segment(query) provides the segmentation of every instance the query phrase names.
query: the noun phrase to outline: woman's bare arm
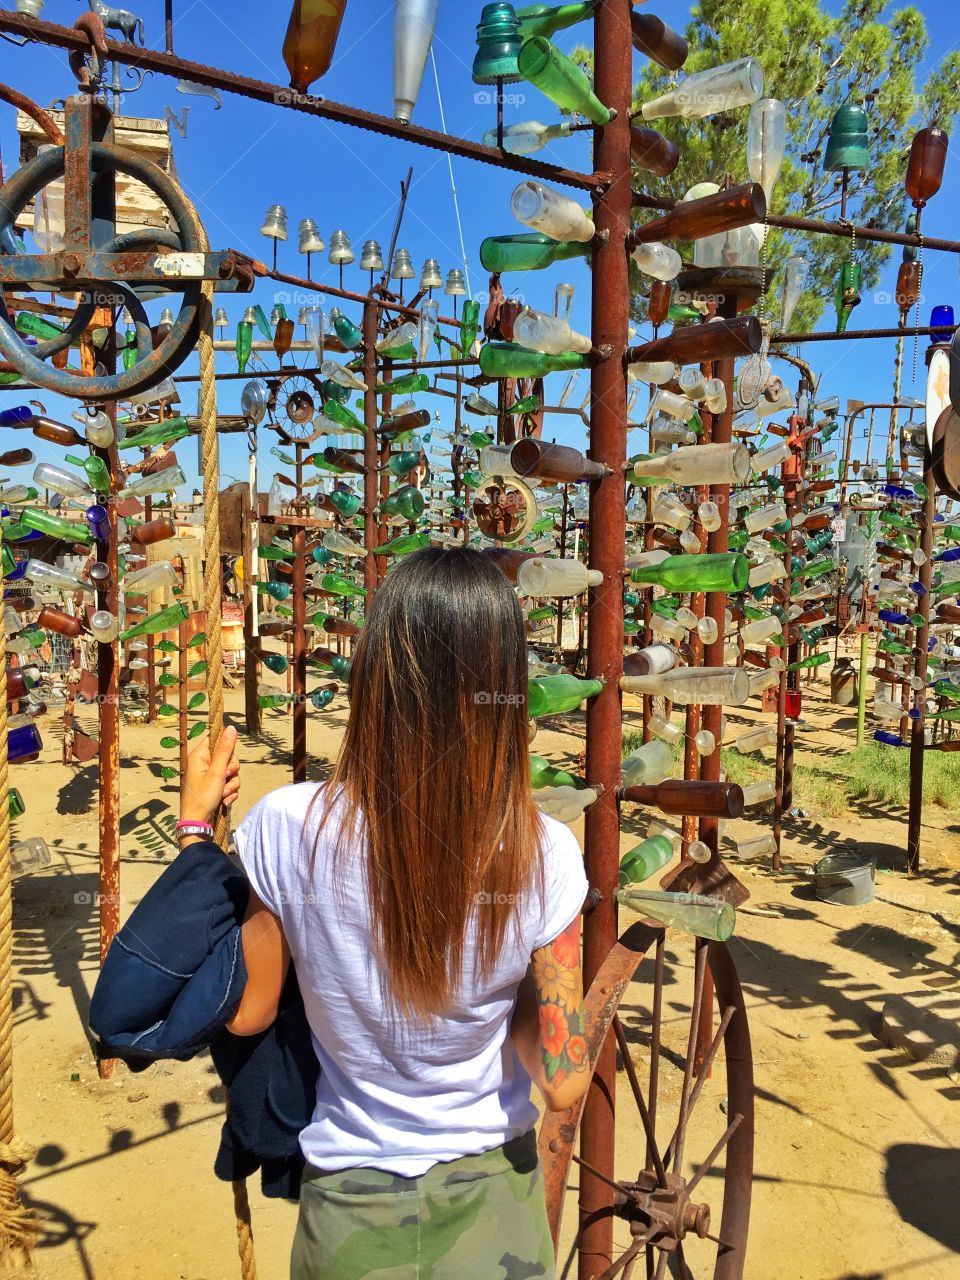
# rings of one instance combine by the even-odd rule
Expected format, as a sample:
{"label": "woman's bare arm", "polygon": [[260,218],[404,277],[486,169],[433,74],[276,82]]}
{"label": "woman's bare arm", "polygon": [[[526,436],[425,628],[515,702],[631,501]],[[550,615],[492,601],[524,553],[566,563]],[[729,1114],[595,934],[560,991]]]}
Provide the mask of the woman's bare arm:
{"label": "woman's bare arm", "polygon": [[279,920],[251,889],[250,899],[242,928],[242,946],[247,975],[247,981],[237,1012],[226,1025],[228,1030],[239,1036],[255,1035],[269,1028],[276,1019],[281,994],[290,960],[290,955]]}
{"label": "woman's bare arm", "polygon": [[580,944],[581,919],[579,915],[553,942],[533,953],[530,967],[520,987],[511,1027],[511,1037],[521,1061],[542,1094],[547,1108],[552,1111],[564,1110],[582,1097],[588,1087],[590,1077],[586,1043],[583,1034],[584,1018]]}

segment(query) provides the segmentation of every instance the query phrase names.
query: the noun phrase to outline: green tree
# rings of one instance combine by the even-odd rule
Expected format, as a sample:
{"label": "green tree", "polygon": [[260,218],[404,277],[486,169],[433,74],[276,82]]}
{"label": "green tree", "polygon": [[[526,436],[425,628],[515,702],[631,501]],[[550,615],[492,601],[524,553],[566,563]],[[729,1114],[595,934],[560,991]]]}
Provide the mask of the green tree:
{"label": "green tree", "polygon": [[[773,212],[837,220],[840,214],[841,176],[822,169],[829,127],[836,110],[848,99],[867,111],[871,166],[849,176],[847,215],[860,225],[903,229],[907,213],[904,179],[911,138],[918,129],[932,122],[949,131],[960,106],[960,52],[949,52],[932,68],[926,61],[929,41],[923,14],[912,4],[892,11],[886,0],[847,0],[839,16],[831,16],[819,0],[700,0],[685,31],[690,51],[682,72],[673,76],[652,63],[646,66],[635,88],[635,107],[665,91],[680,76],[753,54],[765,69],[765,95],[779,98],[787,105],[787,154],[771,201]],[[666,119],[650,123],[681,147],[681,164],[667,180],[636,169],[633,186],[649,194],[679,199],[697,181],[748,180],[745,151],[748,107],[700,120]],[[834,237],[803,235],[772,229],[767,236],[767,266],[773,273],[767,304],[775,319],[785,260],[794,252],[805,251],[810,267],[808,286],[790,327],[795,331],[810,329],[831,304],[840,267],[853,254],[862,265],[862,289],[874,289],[892,247],[856,241],[856,246]],[[639,274],[634,317],[644,317]],[[573,55],[588,64],[592,55],[580,49]],[[638,221],[658,215],[637,210]]]}

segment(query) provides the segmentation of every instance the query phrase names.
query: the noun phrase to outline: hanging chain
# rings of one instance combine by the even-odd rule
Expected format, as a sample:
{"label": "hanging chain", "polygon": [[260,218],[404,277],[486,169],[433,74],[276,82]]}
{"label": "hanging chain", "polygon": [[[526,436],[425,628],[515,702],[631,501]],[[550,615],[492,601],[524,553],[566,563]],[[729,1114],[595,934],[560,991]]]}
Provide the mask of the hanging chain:
{"label": "hanging chain", "polygon": [[[920,317],[920,303],[923,275],[923,253],[924,247],[922,234],[918,231],[917,235],[919,243],[917,261],[918,265],[917,296],[915,307],[913,360],[912,365],[912,382],[916,385],[917,373]],[[934,341],[938,340],[934,337]]]}
{"label": "hanging chain", "polygon": [[761,326],[766,326],[767,320],[768,284],[767,273],[768,251],[768,234],[769,230],[768,219],[768,210],[765,203],[763,230],[763,237],[761,251],[761,278],[760,319]]}

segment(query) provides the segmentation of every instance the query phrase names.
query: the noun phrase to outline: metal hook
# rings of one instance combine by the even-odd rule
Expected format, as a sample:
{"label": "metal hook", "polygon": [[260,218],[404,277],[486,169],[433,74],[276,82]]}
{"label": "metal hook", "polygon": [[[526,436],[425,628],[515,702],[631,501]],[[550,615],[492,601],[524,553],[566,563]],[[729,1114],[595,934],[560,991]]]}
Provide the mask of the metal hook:
{"label": "metal hook", "polygon": [[107,60],[108,52],[104,27],[99,17],[91,11],[80,15],[74,24],[74,28],[86,35],[91,43],[89,51],[70,50],[68,60],[72,70],[78,81],[78,87],[83,92],[93,94],[100,90]]}

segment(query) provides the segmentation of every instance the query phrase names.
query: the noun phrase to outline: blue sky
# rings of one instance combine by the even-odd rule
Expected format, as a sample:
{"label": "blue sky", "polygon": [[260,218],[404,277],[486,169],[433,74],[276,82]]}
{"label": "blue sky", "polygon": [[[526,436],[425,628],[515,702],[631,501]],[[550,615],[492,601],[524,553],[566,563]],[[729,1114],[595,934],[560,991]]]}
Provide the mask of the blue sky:
{"label": "blue sky", "polygon": [[[213,248],[233,247],[268,261],[272,245],[258,233],[267,206],[278,201],[287,208],[291,239],[280,246],[279,266],[293,274],[305,274],[305,259],[296,252],[296,230],[301,217],[314,217],[325,240],[336,226],[346,229],[358,254],[364,239],[379,239],[386,252],[407,167],[413,165],[413,184],[399,244],[410,249],[417,271],[426,257],[437,257],[444,273],[462,260],[446,155],[225,94],[219,111],[209,99],[179,94],[172,79],[149,76],[141,90],[124,101],[124,113],[161,117],[167,105],[180,117],[188,106],[187,139],[173,135],[178,175],[204,220]],[[286,85],[288,79],[280,53],[289,7],[241,0],[222,7],[199,0],[175,0],[175,49],[183,56]],[[332,70],[312,88],[335,100],[390,114],[392,105],[392,3],[349,0]],[[495,109],[469,77],[480,5],[444,1],[434,48],[447,131],[476,139],[495,123]],[[491,167],[455,159],[453,163],[473,294],[487,287],[477,252],[484,235],[522,230],[509,213],[509,199],[518,177]],[[823,376],[820,394],[886,400],[892,388],[894,341],[868,343],[811,344],[803,354]],[[44,105],[71,92],[73,83],[64,53],[39,46],[16,49],[2,44],[2,77]],[[589,328],[589,281],[586,267],[571,261],[543,272],[505,277],[505,283],[533,306],[551,311],[556,283],[565,279],[576,286],[571,323],[583,332]],[[960,163],[951,149],[943,188],[924,214],[924,230],[932,236],[953,236],[960,186]],[[953,256],[926,253],[923,293],[933,302],[957,302],[957,267]],[[930,65],[958,42],[948,5],[920,0],[931,32]],[[526,101],[507,104],[506,119],[556,120],[555,108],[531,86],[511,86]],[[590,168],[588,133],[555,144],[540,156],[580,169]],[[441,108],[429,61],[414,121],[441,129]],[[163,47],[162,0],[132,0],[128,6],[144,17],[147,44]],[[860,328],[895,324],[894,308],[866,296],[853,321]],[[222,472],[230,477],[246,477],[245,444],[228,436],[222,446]],[[8,174],[17,160],[13,110],[0,106],[0,145]],[[43,17],[71,24],[83,7],[77,0],[47,0]],[[583,443],[567,416],[548,419],[544,435],[571,443]],[[923,395],[922,339],[916,387],[912,382],[912,341],[905,352],[903,395]],[[221,383],[219,399],[222,412],[236,411],[241,383]],[[651,8],[681,27],[689,6],[654,4]],[[248,298],[219,298],[231,318],[230,337]],[[336,271],[323,257],[312,264],[315,278],[336,284]],[[346,268],[345,285],[362,291],[366,278],[356,265]],[[275,286],[263,281],[254,296],[269,314]],[[589,26],[557,38],[562,48],[590,38]],[[269,446],[277,442],[272,432],[263,432],[261,454],[266,472],[272,470]],[[891,292],[900,256],[896,250],[879,289]],[[0,389],[0,409],[19,402],[17,393]],[[180,389],[183,405],[194,408],[194,389],[187,383]],[[191,476],[196,463],[192,448],[178,453]],[[222,354],[217,366],[232,373],[237,366],[231,355]],[[37,456],[56,460],[61,454],[38,443]],[[424,403],[447,414],[447,402],[424,396]],[[562,375],[553,375],[546,392],[558,395]],[[67,409],[46,397],[53,413]],[[821,324],[832,322],[832,307]]]}

